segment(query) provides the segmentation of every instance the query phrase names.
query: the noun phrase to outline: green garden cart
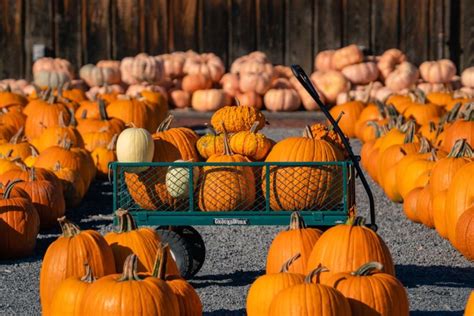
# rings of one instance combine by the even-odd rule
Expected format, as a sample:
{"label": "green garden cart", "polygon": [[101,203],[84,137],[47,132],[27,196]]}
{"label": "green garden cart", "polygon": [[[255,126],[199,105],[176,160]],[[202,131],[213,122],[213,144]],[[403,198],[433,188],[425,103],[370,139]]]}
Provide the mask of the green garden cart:
{"label": "green garden cart", "polygon": [[[205,244],[199,233],[193,226],[268,225],[288,225],[291,213],[297,210],[303,218],[307,226],[324,229],[345,222],[355,209],[355,175],[359,175],[369,196],[371,222],[369,226],[376,231],[372,194],[358,164],[358,157],[354,156],[347,140],[343,137],[350,159],[346,161],[328,162],[242,162],[224,163],[190,162],[111,163],[113,191],[113,209],[128,209],[139,226],[152,226],[156,228],[163,241],[170,245],[171,252],[183,277],[190,278],[198,272],[205,260]],[[245,185],[235,185],[235,181],[226,181],[227,177],[222,175],[237,173],[253,174],[251,179],[247,177]],[[333,123],[337,132],[342,133],[317,96],[316,92],[311,90],[312,86],[303,80],[303,84]],[[307,75],[294,65],[293,69],[299,81]]]}

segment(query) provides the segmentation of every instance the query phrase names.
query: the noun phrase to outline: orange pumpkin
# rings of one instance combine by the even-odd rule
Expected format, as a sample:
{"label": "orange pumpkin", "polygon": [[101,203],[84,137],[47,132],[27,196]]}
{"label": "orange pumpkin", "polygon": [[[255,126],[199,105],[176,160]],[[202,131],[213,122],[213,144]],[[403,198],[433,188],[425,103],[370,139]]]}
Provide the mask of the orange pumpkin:
{"label": "orange pumpkin", "polygon": [[268,251],[266,265],[266,273],[271,274],[278,273],[287,259],[300,253],[301,259],[294,262],[288,267],[287,271],[293,273],[304,274],[307,270],[306,264],[313,247],[322,234],[320,230],[312,228],[306,228],[304,221],[298,212],[292,212],[290,220],[290,224],[288,230],[278,233],[273,240]]}
{"label": "orange pumpkin", "polygon": [[464,211],[457,221],[455,235],[456,245],[459,250],[468,260],[473,261],[474,259],[474,205]]}

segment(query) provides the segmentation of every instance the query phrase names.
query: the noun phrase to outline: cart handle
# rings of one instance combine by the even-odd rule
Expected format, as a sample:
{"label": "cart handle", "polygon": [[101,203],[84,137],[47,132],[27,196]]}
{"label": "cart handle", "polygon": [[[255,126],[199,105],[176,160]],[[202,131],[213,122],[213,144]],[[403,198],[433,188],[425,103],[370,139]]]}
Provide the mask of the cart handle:
{"label": "cart handle", "polygon": [[342,140],[345,148],[348,152],[349,156],[353,163],[359,177],[367,194],[369,200],[370,216],[370,222],[367,226],[374,231],[377,231],[378,227],[375,222],[375,210],[373,194],[369,185],[359,164],[360,157],[354,155],[352,148],[348,140],[343,133],[335,119],[332,116],[329,111],[327,106],[322,102],[317,92],[308,76],[300,66],[295,64],[291,66],[292,71],[295,76],[305,89],[316,102],[322,111],[334,127],[334,130],[338,133]]}

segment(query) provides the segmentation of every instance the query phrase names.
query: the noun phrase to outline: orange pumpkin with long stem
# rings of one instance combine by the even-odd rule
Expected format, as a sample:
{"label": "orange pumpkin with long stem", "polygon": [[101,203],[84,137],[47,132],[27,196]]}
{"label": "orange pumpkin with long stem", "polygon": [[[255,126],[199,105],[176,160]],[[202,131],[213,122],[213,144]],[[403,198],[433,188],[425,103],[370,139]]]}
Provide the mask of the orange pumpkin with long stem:
{"label": "orange pumpkin with long stem", "polygon": [[[155,230],[150,228],[138,228],[131,214],[126,210],[118,209],[116,213],[118,217],[119,225],[119,230],[116,232],[111,232],[105,235],[105,239],[110,246],[114,255],[116,270],[118,273],[122,272],[122,268],[126,259],[130,254],[134,253],[138,258],[137,272],[145,272],[152,273],[159,246],[160,240],[159,236]],[[180,274],[174,260],[168,260],[167,265],[167,269],[170,274]]]}
{"label": "orange pumpkin with long stem", "polygon": [[0,145],[0,154],[4,155],[4,157],[7,153],[11,153],[8,156],[9,158],[14,159],[18,158],[22,160],[26,159],[28,157],[32,154],[32,148],[31,144],[27,142],[24,138],[23,133],[23,127],[21,127],[14,136],[10,139],[9,143],[5,143]]}
{"label": "orange pumpkin with long stem", "polygon": [[294,273],[289,271],[292,265],[297,261],[301,261],[299,252],[293,256],[284,262],[279,271],[272,273],[268,273],[256,279],[252,284],[247,295],[246,310],[248,316],[268,315],[271,303],[276,295],[281,291],[292,286],[304,283],[304,275],[299,273]]}
{"label": "orange pumpkin with long stem", "polygon": [[383,265],[377,262],[368,262],[352,272],[347,272],[337,273],[322,283],[332,287],[340,292],[348,299],[353,316],[380,315],[409,316],[409,304],[406,291],[402,284],[394,276],[384,273],[380,273],[383,269]]}
{"label": "orange pumpkin with long stem", "polygon": [[292,263],[288,271],[294,273],[304,274],[306,271],[306,263],[315,244],[322,234],[320,230],[306,227],[303,219],[298,212],[292,212],[290,220],[290,224],[288,230],[280,232],[273,240],[267,253],[266,272],[268,274],[276,273],[280,271],[282,266],[286,260],[296,254],[300,254],[301,260]]}
{"label": "orange pumpkin with long stem", "polygon": [[49,314],[53,296],[62,281],[70,277],[79,277],[85,274],[84,262],[88,262],[96,277],[101,277],[110,274],[115,273],[115,267],[113,254],[110,247],[100,233],[92,230],[81,231],[80,228],[63,217],[58,220],[62,230],[62,235],[49,246],[43,258],[40,275],[40,298],[43,314]]}

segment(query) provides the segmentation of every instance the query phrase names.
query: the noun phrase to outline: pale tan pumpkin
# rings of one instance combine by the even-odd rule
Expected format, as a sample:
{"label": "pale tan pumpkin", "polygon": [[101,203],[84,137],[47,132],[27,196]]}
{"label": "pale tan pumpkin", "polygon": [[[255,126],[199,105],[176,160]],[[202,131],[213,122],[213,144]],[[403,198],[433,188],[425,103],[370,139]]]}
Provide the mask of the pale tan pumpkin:
{"label": "pale tan pumpkin", "polygon": [[461,75],[461,79],[462,85],[470,88],[474,88],[474,66],[464,69]]}
{"label": "pale tan pumpkin", "polygon": [[378,79],[379,73],[378,69],[375,63],[371,62],[364,62],[362,63],[354,64],[345,67],[341,70],[342,74],[354,84],[367,84]]}
{"label": "pale tan pumpkin", "polygon": [[141,82],[158,83],[164,79],[164,74],[163,61],[159,58],[154,57],[149,55],[145,53],[141,53],[134,57],[127,57],[122,60],[120,67],[122,77],[122,81],[128,84],[136,84]]}
{"label": "pale tan pumpkin", "polygon": [[417,68],[412,64],[408,62],[403,62],[398,65],[395,68],[385,79],[385,86],[396,92],[404,89],[409,88],[414,85],[417,81],[419,77],[419,73]]}
{"label": "pale tan pumpkin", "polygon": [[360,63],[363,61],[364,57],[362,52],[357,45],[352,44],[348,46],[341,48],[335,51],[332,57],[332,65],[335,69],[340,70],[347,66],[354,64]]}
{"label": "pale tan pumpkin", "polygon": [[201,74],[189,74],[191,75],[186,75],[183,79],[181,85],[182,86],[182,90],[186,91],[190,93],[194,93],[195,91],[200,90],[210,89],[212,86],[212,81],[207,77]]}
{"label": "pale tan pumpkin", "polygon": [[172,104],[177,108],[186,108],[191,106],[191,95],[189,92],[182,90],[176,89],[174,89],[169,92],[170,99]]}
{"label": "pale tan pumpkin", "polygon": [[92,64],[88,64],[81,67],[79,74],[80,78],[85,81],[86,84],[91,87],[94,86],[101,86],[105,85],[118,84],[121,82],[120,63],[119,61],[103,61],[96,65]]}
{"label": "pale tan pumpkin", "polygon": [[194,58],[186,58],[183,68],[184,73],[189,74],[200,74],[208,78],[213,82],[219,82],[225,71],[224,65],[221,59],[216,55],[212,53],[206,53],[198,55]]}
{"label": "pale tan pumpkin", "polygon": [[250,92],[241,93],[237,93],[236,98],[242,104],[250,105],[251,106],[258,110],[260,110],[263,106],[263,100],[262,96],[257,93],[253,91],[248,91]]}
{"label": "pale tan pumpkin", "polygon": [[437,61],[427,61],[422,63],[419,68],[421,76],[425,81],[432,83],[449,83],[452,79],[456,72],[456,68],[453,62],[447,59],[442,59]]}
{"label": "pale tan pumpkin", "polygon": [[238,75],[230,73],[226,73],[220,80],[220,84],[222,85],[222,89],[230,96],[235,97],[239,92],[239,80]]}
{"label": "pale tan pumpkin", "polygon": [[272,77],[268,73],[264,72],[247,72],[242,74],[241,75],[239,85],[239,89],[243,92],[253,91],[261,95],[265,94],[271,86],[271,81]]}
{"label": "pale tan pumpkin", "polygon": [[377,66],[380,72],[381,77],[384,79],[388,77],[392,72],[396,70],[396,67],[407,60],[406,55],[398,49],[394,48],[393,49],[389,49],[384,52],[380,57],[379,62],[378,60]]}
{"label": "pale tan pumpkin", "polygon": [[221,89],[208,89],[206,90],[198,90],[193,93],[191,103],[193,109],[200,112],[215,111],[225,106],[226,105],[230,104],[230,99],[228,95]]}
{"label": "pale tan pumpkin", "polygon": [[334,57],[335,50],[325,50],[318,53],[315,58],[314,65],[314,69],[318,71],[326,71],[334,69],[333,66],[332,62],[333,55]]}
{"label": "pale tan pumpkin", "polygon": [[331,70],[324,72],[314,72],[311,76],[311,80],[314,84],[319,92],[323,95],[326,100],[332,103],[336,101],[338,94],[349,91],[350,87],[350,83],[342,73],[338,71]]}

